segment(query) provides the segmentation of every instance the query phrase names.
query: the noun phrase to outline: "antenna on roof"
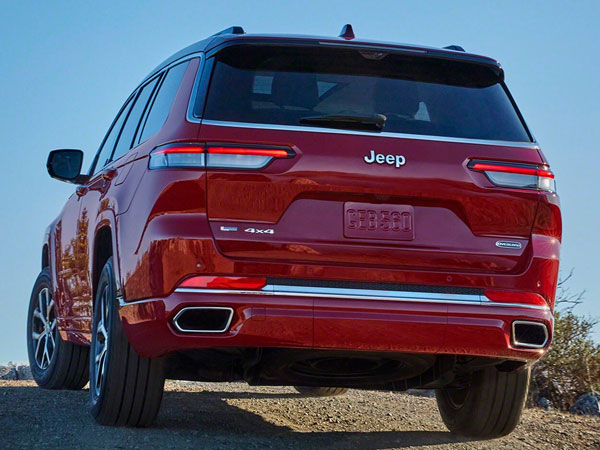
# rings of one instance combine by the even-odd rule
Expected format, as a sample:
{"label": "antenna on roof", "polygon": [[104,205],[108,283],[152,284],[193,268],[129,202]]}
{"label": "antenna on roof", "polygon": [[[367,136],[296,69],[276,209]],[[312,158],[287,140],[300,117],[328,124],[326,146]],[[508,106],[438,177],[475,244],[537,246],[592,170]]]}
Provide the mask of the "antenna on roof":
{"label": "antenna on roof", "polygon": [[442,48],[450,50],[452,50],[456,51],[465,52],[465,50],[462,46],[456,45],[450,45]]}
{"label": "antenna on roof", "polygon": [[238,35],[242,34],[246,34],[245,33],[244,29],[240,26],[234,26],[227,28],[212,35],[214,36],[230,34]]}
{"label": "antenna on roof", "polygon": [[347,24],[342,27],[341,34],[338,36],[344,39],[351,40],[355,38],[355,35],[351,24]]}

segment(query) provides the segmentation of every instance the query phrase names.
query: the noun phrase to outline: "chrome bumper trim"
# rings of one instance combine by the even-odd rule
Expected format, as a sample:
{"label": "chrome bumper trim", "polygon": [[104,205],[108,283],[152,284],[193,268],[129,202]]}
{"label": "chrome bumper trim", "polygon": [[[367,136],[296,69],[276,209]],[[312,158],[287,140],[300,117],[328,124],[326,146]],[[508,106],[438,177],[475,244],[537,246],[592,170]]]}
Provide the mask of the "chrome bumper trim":
{"label": "chrome bumper trim", "polygon": [[117,298],[119,302],[119,306],[122,307],[126,306],[133,305],[148,303],[154,302],[163,300],[160,298],[150,298],[133,301],[128,302],[123,299],[123,297],[117,297]]}
{"label": "chrome bumper trim", "polygon": [[237,290],[190,288],[176,288],[175,293],[211,294],[248,295],[305,297],[368,300],[378,300],[400,302],[414,302],[471,305],[497,307],[514,307],[543,310],[549,310],[549,306],[495,302],[482,295],[464,294],[431,293],[423,292],[394,291],[317,287],[299,286],[267,285],[261,290]]}

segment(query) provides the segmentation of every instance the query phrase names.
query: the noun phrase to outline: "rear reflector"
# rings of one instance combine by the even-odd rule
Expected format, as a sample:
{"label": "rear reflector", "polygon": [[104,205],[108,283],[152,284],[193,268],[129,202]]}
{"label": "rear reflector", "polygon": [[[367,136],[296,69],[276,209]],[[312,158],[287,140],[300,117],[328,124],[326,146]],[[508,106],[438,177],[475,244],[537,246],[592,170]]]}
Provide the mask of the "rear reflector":
{"label": "rear reflector", "polygon": [[476,171],[483,172],[491,182],[497,186],[523,189],[527,189],[551,192],[555,192],[555,186],[554,175],[547,166],[540,166],[533,164],[491,161],[473,160],[468,164],[469,169]]}
{"label": "rear reflector", "polygon": [[194,276],[183,281],[178,287],[205,289],[225,289],[248,290],[261,290],[266,284],[266,278],[250,277],[234,277],[212,276]]}
{"label": "rear reflector", "polygon": [[544,298],[540,294],[528,292],[510,291],[491,289],[485,289],[485,296],[492,301],[506,303],[523,304],[543,306],[548,306],[548,304]]}
{"label": "rear reflector", "polygon": [[149,169],[174,168],[207,168],[230,169],[259,169],[268,165],[274,158],[289,158],[295,155],[291,149],[286,147],[244,146],[233,146],[222,144],[212,144],[176,143],[156,148],[150,155]]}

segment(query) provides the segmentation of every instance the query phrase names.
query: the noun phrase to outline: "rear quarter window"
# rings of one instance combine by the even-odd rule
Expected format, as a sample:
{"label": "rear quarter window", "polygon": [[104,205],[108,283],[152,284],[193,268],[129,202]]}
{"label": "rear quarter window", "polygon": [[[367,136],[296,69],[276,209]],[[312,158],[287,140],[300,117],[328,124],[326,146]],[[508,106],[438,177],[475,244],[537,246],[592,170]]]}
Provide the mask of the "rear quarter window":
{"label": "rear quarter window", "polygon": [[123,127],[113,154],[112,160],[118,159],[129,151],[133,144],[133,140],[142,116],[150,98],[159,80],[159,76],[144,86],[139,93]]}
{"label": "rear quarter window", "polygon": [[131,98],[126,105],[122,109],[117,119],[115,120],[113,125],[106,137],[101,147],[98,152],[95,162],[95,167],[92,173],[96,174],[110,162],[114,147],[124,122],[126,117],[127,117],[132,104]]}
{"label": "rear quarter window", "polygon": [[158,132],[164,124],[170,112],[174,100],[188,65],[188,61],[172,67],[167,73],[154,100],[141,133],[140,142],[143,142]]}

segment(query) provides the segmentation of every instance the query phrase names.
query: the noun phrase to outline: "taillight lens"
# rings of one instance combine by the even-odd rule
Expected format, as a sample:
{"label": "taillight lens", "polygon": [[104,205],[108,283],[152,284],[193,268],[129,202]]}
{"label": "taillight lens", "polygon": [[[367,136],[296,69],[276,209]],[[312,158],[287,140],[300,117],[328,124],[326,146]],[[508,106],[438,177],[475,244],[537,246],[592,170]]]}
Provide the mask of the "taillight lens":
{"label": "taillight lens", "polygon": [[548,306],[548,304],[544,298],[544,297],[536,293],[528,292],[510,291],[494,289],[485,289],[485,296],[490,300],[503,303],[525,304],[541,306]]}
{"label": "taillight lens", "polygon": [[259,169],[268,165],[274,158],[289,158],[295,155],[291,149],[286,147],[252,146],[238,146],[222,144],[181,144],[177,143],[159,147],[150,154],[149,169],[172,168],[205,168],[228,169]]}
{"label": "taillight lens", "polygon": [[252,277],[235,277],[213,276],[193,276],[180,283],[179,287],[203,289],[224,289],[247,290],[261,290],[266,284],[266,278]]}
{"label": "taillight lens", "polygon": [[176,144],[171,144],[159,147],[150,153],[149,169],[174,168],[205,168],[205,150],[203,145],[187,143],[178,143]]}
{"label": "taillight lens", "polygon": [[493,161],[477,160],[471,160],[468,165],[471,170],[485,173],[488,179],[496,186],[552,192],[556,191],[555,186],[554,175],[547,166],[531,164]]}

